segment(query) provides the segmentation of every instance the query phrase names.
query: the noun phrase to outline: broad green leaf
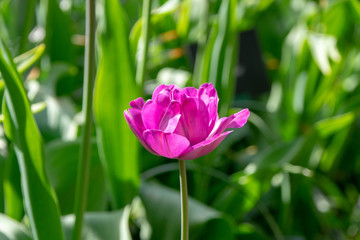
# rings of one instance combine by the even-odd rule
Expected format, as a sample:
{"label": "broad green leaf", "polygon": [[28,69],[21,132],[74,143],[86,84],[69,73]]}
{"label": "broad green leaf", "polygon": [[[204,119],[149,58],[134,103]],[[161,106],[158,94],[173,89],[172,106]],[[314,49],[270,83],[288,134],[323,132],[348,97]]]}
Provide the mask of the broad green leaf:
{"label": "broad green leaf", "polygon": [[7,216],[2,214],[0,214],[0,239],[3,240],[33,240],[29,231],[24,225],[20,223],[15,221]]}
{"label": "broad green leaf", "polygon": [[16,154],[20,165],[22,192],[24,196],[25,208],[30,224],[33,235],[35,239],[47,239],[50,235],[54,240],[58,239],[61,240],[63,235],[62,232],[59,211],[54,194],[51,188],[45,173],[44,162],[44,154],[42,138],[39,132],[31,112],[29,103],[19,74],[16,69],[14,62],[9,52],[0,41],[0,69],[6,85],[5,96],[6,101],[4,110],[4,124],[7,136],[13,141]]}
{"label": "broad green leaf", "polygon": [[[75,196],[75,185],[80,151],[80,141],[65,142],[60,140],[55,140],[46,145],[45,154],[46,159],[45,162],[46,171],[49,177],[49,180],[54,189],[59,200],[59,203],[62,215],[73,213],[74,200]],[[91,165],[90,169],[89,182],[90,189],[88,193],[87,202],[87,211],[98,211],[105,210],[106,196],[104,176],[103,170],[99,158],[95,140],[92,144]]]}
{"label": "broad green leaf", "polygon": [[[180,238],[180,193],[167,187],[154,183],[143,182],[140,191],[140,196],[145,207],[149,223],[152,225],[152,235],[151,239],[162,240],[176,240]],[[189,215],[190,239],[212,239],[216,240],[221,239],[233,239],[233,223],[231,219],[227,217],[222,213],[191,198],[189,198]]]}
{"label": "broad green leaf", "polygon": [[72,49],[71,38],[72,33],[71,24],[71,20],[68,14],[61,9],[57,0],[41,0],[42,4],[40,6],[41,13],[40,16],[44,18],[39,19],[40,24],[44,27],[46,32],[45,41],[50,58],[52,62],[58,61],[62,61],[71,62]]}
{"label": "broad green leaf", "polygon": [[94,112],[97,128],[98,144],[105,171],[108,177],[113,200],[113,206],[118,209],[131,202],[134,196],[137,195],[139,183],[138,162],[138,142],[134,135],[127,124],[124,117],[124,110],[129,108],[129,102],[137,98],[140,91],[137,90],[135,80],[135,72],[133,64],[133,59],[129,48],[128,31],[126,30],[125,17],[123,10],[117,0],[107,0],[103,2],[104,6],[100,23],[99,34],[100,57],[98,71],[96,80],[94,102]]}
{"label": "broad green leaf", "polygon": [[5,201],[4,197],[4,174],[5,158],[4,159],[1,155],[0,157],[0,213],[4,213],[4,209],[5,205],[4,206]]}
{"label": "broad green leaf", "polygon": [[19,165],[17,161],[13,146],[11,144],[8,148],[8,156],[5,164],[4,175],[4,183],[5,205],[5,211],[6,215],[14,219],[19,221],[23,218],[24,214],[23,193],[22,195],[21,189],[20,174]]}
{"label": "broad green leaf", "polygon": [[[82,239],[87,240],[132,240],[130,232],[129,225],[130,206],[126,206],[124,209],[116,211],[110,212],[103,212],[85,213],[84,218],[84,222],[82,230]],[[75,218],[74,215],[69,215],[62,217],[62,221],[65,235],[65,239],[70,240]]]}

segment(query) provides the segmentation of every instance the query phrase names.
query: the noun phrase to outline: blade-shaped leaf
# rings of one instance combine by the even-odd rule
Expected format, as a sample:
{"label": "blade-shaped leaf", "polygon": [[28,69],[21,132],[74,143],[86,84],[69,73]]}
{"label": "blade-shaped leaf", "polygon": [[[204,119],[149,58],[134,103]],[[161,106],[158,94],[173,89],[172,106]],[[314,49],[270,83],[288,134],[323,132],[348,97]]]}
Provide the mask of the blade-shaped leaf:
{"label": "blade-shaped leaf", "polygon": [[39,132],[31,112],[30,105],[28,100],[19,74],[16,69],[14,62],[9,52],[0,41],[0,70],[4,79],[6,87],[5,94],[4,123],[5,129],[8,136],[14,143],[15,152],[18,159],[20,168],[22,189],[25,202],[25,207],[29,220],[33,235],[35,239],[48,239],[51,235],[53,239],[63,239],[60,219],[59,214],[59,210],[56,204],[56,199],[46,176],[44,166],[44,155],[42,138]]}
{"label": "blade-shaped leaf", "polygon": [[19,165],[17,161],[13,147],[9,146],[7,159],[5,163],[4,174],[4,187],[5,211],[6,215],[14,219],[19,221],[23,218],[24,214],[23,197],[21,190],[20,176]]}
{"label": "blade-shaped leaf", "polygon": [[137,194],[139,182],[139,178],[137,158],[137,141],[127,124],[124,118],[123,111],[129,107],[129,102],[137,97],[137,93],[135,81],[135,72],[129,46],[128,34],[125,23],[125,17],[122,9],[117,0],[105,0],[100,27],[100,59],[95,89],[94,111],[97,127],[97,132],[101,154],[105,170],[109,178],[115,208],[120,208],[131,202],[132,198]]}

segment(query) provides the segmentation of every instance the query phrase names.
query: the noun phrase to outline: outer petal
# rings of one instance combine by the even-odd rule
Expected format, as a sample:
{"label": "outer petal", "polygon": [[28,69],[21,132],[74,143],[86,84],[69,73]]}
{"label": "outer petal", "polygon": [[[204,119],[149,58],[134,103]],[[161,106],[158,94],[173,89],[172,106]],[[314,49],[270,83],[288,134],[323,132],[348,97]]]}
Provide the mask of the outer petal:
{"label": "outer petal", "polygon": [[250,112],[247,108],[239,112],[234,114],[235,118],[228,126],[227,128],[240,128],[244,126],[247,121],[248,118],[250,114]]}
{"label": "outer petal", "polygon": [[228,131],[221,134],[216,135],[213,137],[197,144],[186,149],[178,158],[178,159],[183,160],[191,160],[197,158],[198,158],[207,154],[214,150],[224,139],[228,134],[232,132],[233,131]]}
{"label": "outer petal", "polygon": [[139,140],[144,147],[151,153],[154,154],[156,154],[145,142],[143,138],[143,135],[141,130],[140,132],[140,128],[134,119],[132,118],[127,110],[125,110],[124,113],[125,118],[128,124],[135,135]]}
{"label": "outer petal", "polygon": [[249,117],[250,113],[248,109],[243,109],[243,110],[239,112],[228,117],[225,117],[218,120],[215,125],[209,136],[210,137],[215,136],[213,135],[219,134],[225,131],[226,129],[231,128],[239,128],[243,126],[247,121],[248,117]]}
{"label": "outer petal", "polygon": [[177,134],[170,133],[166,133],[158,130],[147,130],[143,133],[143,137],[147,145],[148,145],[155,151],[157,155],[163,156],[169,158],[177,158],[185,149],[189,147],[190,144],[188,140],[184,137]]}

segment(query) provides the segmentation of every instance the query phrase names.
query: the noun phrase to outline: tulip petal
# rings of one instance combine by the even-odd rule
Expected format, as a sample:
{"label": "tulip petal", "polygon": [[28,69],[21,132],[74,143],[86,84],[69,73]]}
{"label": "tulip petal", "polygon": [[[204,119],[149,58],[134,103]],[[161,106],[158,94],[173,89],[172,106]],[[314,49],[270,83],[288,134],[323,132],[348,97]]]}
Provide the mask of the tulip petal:
{"label": "tulip petal", "polygon": [[144,104],[144,99],[140,97],[130,102],[130,106],[133,108],[142,110],[141,109],[143,108]]}
{"label": "tulip petal", "polygon": [[166,133],[159,130],[147,130],[143,133],[143,137],[146,143],[155,151],[157,155],[163,156],[169,158],[177,158],[185,149],[189,147],[190,144],[188,140],[184,137],[177,134],[170,133]]}
{"label": "tulip petal", "polygon": [[157,96],[163,89],[168,88],[169,87],[164,84],[162,84],[158,86],[154,91],[152,95],[152,100],[155,100]]}
{"label": "tulip petal", "polygon": [[208,128],[209,120],[209,116],[208,111],[205,104],[201,99],[195,98],[186,98],[182,103],[182,117],[181,117],[177,128],[174,132],[186,137],[190,142],[191,145],[194,145],[200,142],[205,140],[209,134],[209,126]]}
{"label": "tulip petal", "polygon": [[210,83],[205,83],[200,86],[198,93],[198,97],[201,98],[206,105],[208,109],[209,115],[209,128],[212,129],[219,118],[218,115],[218,105],[219,99],[216,90],[212,84]]}
{"label": "tulip petal", "polygon": [[185,88],[181,91],[181,92],[185,94],[189,97],[194,98],[196,98],[198,93],[198,89],[197,89],[193,87],[187,87]]}
{"label": "tulip petal", "polygon": [[171,101],[171,102],[167,108],[160,121],[158,130],[159,129],[165,132],[174,132],[178,124],[179,120],[181,116],[181,105],[179,102],[175,101]]}
{"label": "tulip petal", "polygon": [[217,93],[215,88],[214,87],[211,83],[205,83],[201,85],[198,92],[198,97],[202,99],[207,106],[211,98],[215,98],[218,99]]}
{"label": "tulip petal", "polygon": [[135,125],[138,130],[138,132],[143,132],[145,129],[145,125],[144,127],[143,120],[141,114],[141,110],[133,108],[132,108],[128,109],[128,110]]}
{"label": "tulip petal", "polygon": [[154,154],[156,154],[145,142],[143,138],[142,130],[141,132],[137,123],[136,123],[127,110],[125,110],[124,113],[125,118],[132,131],[139,140],[140,142],[145,148],[147,150],[151,153]]}
{"label": "tulip petal", "polygon": [[247,108],[239,112],[234,114],[235,118],[228,126],[227,128],[240,128],[244,126],[247,121],[248,118],[250,114],[250,112]]}
{"label": "tulip petal", "polygon": [[228,131],[221,134],[218,134],[209,139],[208,139],[188,148],[178,157],[178,159],[183,160],[191,160],[197,158],[198,158],[207,154],[214,150],[224,139],[228,134],[232,132],[233,131]]}
{"label": "tulip petal", "polygon": [[210,137],[215,136],[213,135],[219,134],[225,131],[226,129],[231,128],[241,128],[246,123],[250,113],[248,109],[243,109],[243,110],[228,117],[224,117],[218,120],[215,125],[209,136]]}
{"label": "tulip petal", "polygon": [[171,101],[171,95],[172,95],[170,90],[165,88],[159,93],[157,95],[155,100],[149,100],[145,103],[143,108],[142,111],[142,116],[144,124],[146,129],[159,129],[160,124],[162,119],[168,108]]}

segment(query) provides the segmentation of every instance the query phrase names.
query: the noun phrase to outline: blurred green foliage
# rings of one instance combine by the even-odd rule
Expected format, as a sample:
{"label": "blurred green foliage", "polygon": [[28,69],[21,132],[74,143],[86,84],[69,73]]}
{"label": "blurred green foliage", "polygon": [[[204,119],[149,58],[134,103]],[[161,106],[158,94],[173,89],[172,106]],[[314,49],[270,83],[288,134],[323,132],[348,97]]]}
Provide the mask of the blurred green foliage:
{"label": "blurred green foliage", "polygon": [[[97,73],[94,108],[95,124],[93,135],[88,203],[82,239],[179,239],[180,223],[177,163],[150,154],[139,145],[123,119],[123,112],[128,106],[128,102],[143,93],[146,99],[159,83],[174,83],[180,86],[198,86],[204,82],[214,83],[220,97],[220,115],[225,116],[247,106],[251,111],[249,123],[229,136],[213,153],[188,163],[190,222],[190,239],[360,239],[360,151],[358,147],[360,134],[360,2],[354,0],[153,0],[150,20],[148,54],[144,88],[140,89],[135,79],[137,65],[141,62],[142,0],[105,0],[97,2]],[[0,239],[70,239],[74,219],[73,210],[75,183],[79,152],[79,137],[82,131],[82,100],[85,18],[85,0],[0,0],[0,93],[2,100],[0,120],[4,123],[0,130]],[[256,79],[250,78],[252,72],[264,72],[264,78]],[[268,90],[260,93],[251,89],[266,89],[270,86]]]}

